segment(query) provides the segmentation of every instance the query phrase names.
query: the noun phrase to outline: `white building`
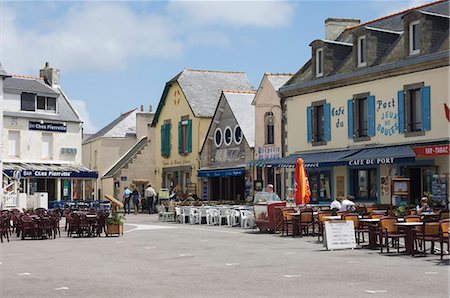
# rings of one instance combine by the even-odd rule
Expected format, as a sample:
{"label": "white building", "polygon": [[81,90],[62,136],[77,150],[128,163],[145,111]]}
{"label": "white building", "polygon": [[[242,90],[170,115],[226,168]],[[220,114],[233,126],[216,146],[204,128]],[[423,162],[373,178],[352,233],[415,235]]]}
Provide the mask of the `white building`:
{"label": "white building", "polygon": [[[45,69],[40,70],[40,78],[12,76],[5,79],[3,86],[4,91],[3,100],[3,126],[2,147],[3,163],[4,183],[11,183],[11,177],[21,177],[18,192],[25,193],[28,197],[28,208],[34,194],[41,192],[48,194],[48,200],[87,200],[94,199],[96,191],[95,178],[97,178],[97,172],[93,172],[82,166],[82,121],[59,85],[60,77],[60,69],[50,68],[47,62]],[[9,193],[18,191],[12,185],[8,188]],[[3,207],[7,207],[18,203],[10,201]]]}

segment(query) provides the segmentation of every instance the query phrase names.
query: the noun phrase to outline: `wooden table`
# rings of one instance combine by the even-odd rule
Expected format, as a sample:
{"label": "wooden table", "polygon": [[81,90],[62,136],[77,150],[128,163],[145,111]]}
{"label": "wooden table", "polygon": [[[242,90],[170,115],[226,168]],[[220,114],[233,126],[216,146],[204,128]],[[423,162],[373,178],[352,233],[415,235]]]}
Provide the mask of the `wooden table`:
{"label": "wooden table", "polygon": [[414,255],[414,229],[423,225],[423,222],[398,222],[394,224],[396,225],[395,226],[404,228],[405,230],[405,244],[406,254]]}
{"label": "wooden table", "polygon": [[300,223],[301,213],[299,212],[290,213],[291,217],[292,215],[292,221],[293,227],[292,236],[295,237],[299,235],[302,236],[300,230],[300,234],[299,231]]}
{"label": "wooden table", "polygon": [[368,248],[371,249],[375,249],[379,246],[377,246],[376,236],[376,232],[379,226],[380,219],[376,218],[373,219],[369,218],[361,218],[363,219],[359,219],[359,222],[365,223],[369,228],[369,244]]}
{"label": "wooden table", "polygon": [[326,219],[331,220],[340,220],[343,218],[340,216],[325,216],[322,218]]}

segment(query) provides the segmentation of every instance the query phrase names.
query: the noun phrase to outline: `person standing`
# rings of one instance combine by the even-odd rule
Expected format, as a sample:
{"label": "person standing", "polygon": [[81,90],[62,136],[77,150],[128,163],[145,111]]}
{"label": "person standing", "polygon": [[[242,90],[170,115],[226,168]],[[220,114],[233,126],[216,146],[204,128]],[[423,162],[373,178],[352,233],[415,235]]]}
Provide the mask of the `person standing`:
{"label": "person standing", "polygon": [[134,208],[134,214],[136,215],[138,214],[138,210],[140,201],[140,195],[138,191],[137,187],[134,186],[133,188],[133,192],[131,194],[131,198],[133,202]]}
{"label": "person standing", "polygon": [[269,200],[272,201],[281,201],[281,200],[278,195],[278,194],[274,192],[274,186],[272,184],[268,184],[267,186],[267,190],[270,194],[270,196]]}
{"label": "person standing", "polygon": [[[124,193],[123,193],[124,211],[125,213],[130,214],[130,200],[132,192],[130,191],[128,187],[125,187]],[[127,211],[128,208],[128,213]]]}
{"label": "person standing", "polygon": [[154,207],[153,209],[154,203],[154,198],[156,197],[156,193],[155,191],[150,184],[149,185],[145,190],[145,196],[147,200],[148,208],[149,215],[154,213]]}

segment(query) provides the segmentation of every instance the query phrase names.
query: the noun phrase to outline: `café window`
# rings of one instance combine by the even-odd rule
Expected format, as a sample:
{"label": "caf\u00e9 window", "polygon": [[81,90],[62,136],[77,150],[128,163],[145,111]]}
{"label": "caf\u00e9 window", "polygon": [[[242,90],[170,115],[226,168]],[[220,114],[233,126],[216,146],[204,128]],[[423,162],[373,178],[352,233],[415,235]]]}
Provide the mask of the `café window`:
{"label": "caf\u00e9 window", "polygon": [[326,145],[326,142],[331,140],[331,114],[330,112],[331,108],[329,102],[328,105],[324,99],[320,101],[314,102],[307,109],[307,122],[306,126],[307,132],[307,139],[308,143],[312,143],[313,146],[322,145]]}
{"label": "caf\u00e9 window", "polygon": [[310,186],[311,194],[311,200],[314,201],[327,200],[331,200],[331,171],[322,171],[318,172],[308,172],[308,177]]}
{"label": "caf\u00e9 window", "polygon": [[419,133],[421,136],[426,131],[431,129],[431,88],[428,86],[424,86],[424,83],[416,83],[418,84],[405,85],[404,90],[398,91],[398,103],[399,133],[406,133],[406,136],[415,136]]}
{"label": "caf\u00e9 window", "polygon": [[419,54],[420,52],[420,22],[418,21],[414,21],[409,24],[409,51],[410,55]]}
{"label": "caf\u00e9 window", "polygon": [[316,77],[322,77],[323,75],[323,48],[316,50]]}
{"label": "caf\u00e9 window", "polygon": [[274,122],[273,113],[271,112],[267,112],[265,118],[265,128],[266,133],[265,134],[265,138],[266,144],[274,144]]}
{"label": "caf\u00e9 window", "polygon": [[350,183],[353,196],[357,199],[372,199],[377,200],[377,171],[374,167],[370,169],[359,169],[351,170],[350,177]]}
{"label": "caf\u00e9 window", "polygon": [[317,142],[325,141],[324,132],[324,106],[322,105],[318,105],[313,108],[313,139],[316,143]]}
{"label": "caf\u00e9 window", "polygon": [[356,142],[359,141],[365,141],[370,140],[370,137],[375,135],[375,97],[370,95],[370,93],[366,92],[368,93],[355,94],[352,99],[348,99],[348,137]]}
{"label": "caf\u00e9 window", "polygon": [[366,66],[366,50],[367,46],[366,41],[366,36],[361,36],[357,38],[358,42],[358,47],[357,45],[358,53],[358,67],[362,67]]}

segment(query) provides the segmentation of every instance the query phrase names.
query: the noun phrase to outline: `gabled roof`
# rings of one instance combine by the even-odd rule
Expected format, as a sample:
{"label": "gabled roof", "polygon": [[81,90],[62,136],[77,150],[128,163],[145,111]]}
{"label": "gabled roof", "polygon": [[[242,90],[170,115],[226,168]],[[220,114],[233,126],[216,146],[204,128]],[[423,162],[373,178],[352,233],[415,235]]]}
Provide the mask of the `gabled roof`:
{"label": "gabled roof", "polygon": [[44,96],[53,97],[58,97],[60,94],[51,87],[45,83],[42,79],[38,78],[24,77],[20,77],[12,76],[14,77],[9,77],[4,80],[4,92],[7,93],[20,94],[23,92],[35,93],[35,94]]}
{"label": "gabled roof", "polygon": [[253,99],[255,96],[256,92],[248,92],[232,91],[224,90],[223,94],[237,122],[240,127],[243,134],[249,146],[253,148],[255,143],[255,109],[252,103]]}
{"label": "gabled roof", "polygon": [[143,148],[147,145],[147,137],[144,137],[138,142],[115,163],[107,172],[102,178],[108,178],[112,177],[117,174],[120,170],[132,160],[136,154],[138,154],[141,150]]}
{"label": "gabled roof", "polygon": [[283,86],[293,75],[294,74],[288,73],[267,73],[267,78],[271,84],[273,86],[274,90],[278,92],[279,88]]}
{"label": "gabled roof", "polygon": [[136,131],[136,117],[137,109],[134,109],[127,112],[123,113],[118,117],[83,142],[83,144],[93,141],[101,137],[112,137],[110,138],[118,137],[116,138],[123,137],[127,137],[131,135],[135,135]]}
{"label": "gabled roof", "polygon": [[152,126],[155,126],[158,121],[161,111],[165,103],[167,95],[172,83],[177,82],[179,85],[195,117],[212,117],[221,94],[222,90],[254,91],[245,72],[233,72],[219,71],[201,70],[185,69],[168,82],[167,82],[158,106]]}

